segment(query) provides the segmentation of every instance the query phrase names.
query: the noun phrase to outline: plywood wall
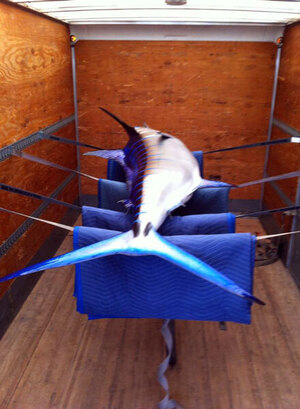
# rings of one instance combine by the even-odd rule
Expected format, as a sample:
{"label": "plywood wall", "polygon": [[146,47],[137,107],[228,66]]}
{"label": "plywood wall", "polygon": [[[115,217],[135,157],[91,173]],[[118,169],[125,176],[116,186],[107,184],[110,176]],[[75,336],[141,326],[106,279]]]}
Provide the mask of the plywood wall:
{"label": "plywood wall", "polygon": [[[207,150],[264,140],[267,136],[276,48],[273,43],[200,42],[97,41],[79,41],[76,46],[78,86],[80,137],[82,141],[95,144],[104,148],[119,148],[125,144],[126,138],[121,128],[109,118],[99,111],[98,107],[103,106],[115,113],[132,125],[141,125],[144,121],[150,126],[180,137],[191,150]],[[205,176],[210,177],[217,176],[230,183],[238,183],[262,177],[264,148],[253,151],[237,151],[229,153],[211,155],[205,158]],[[82,159],[82,171],[103,177],[106,162],[100,159],[88,157]],[[232,192],[232,198],[259,199],[259,186]],[[82,193],[95,193],[96,185],[91,181],[84,181]]]}
{"label": "plywood wall", "polygon": [[[0,2],[0,147],[8,145],[39,130],[73,114],[73,100],[69,32],[66,26],[13,6]],[[12,158],[0,163],[1,182],[9,184],[46,195],[50,195],[68,175],[66,172],[58,171],[42,165],[32,163],[20,158]],[[50,227],[35,223],[7,254],[0,259],[0,272],[2,276],[25,266],[33,256],[51,231]],[[75,149],[68,145],[60,145],[54,142],[42,141],[25,151],[69,167],[76,168],[76,156]],[[20,196],[10,193],[0,191],[0,206],[30,214],[41,205],[41,201]],[[24,220],[23,218],[0,213],[0,243],[3,243]],[[66,210],[60,206],[50,206],[42,215],[58,222]],[[62,192],[63,200],[71,202],[78,196],[77,184],[75,181]],[[58,132],[63,136],[74,138],[74,124],[70,124]],[[0,285],[0,297],[4,292],[12,282]]]}
{"label": "plywood wall", "polygon": [[[285,32],[278,82],[278,88],[275,111],[275,118],[300,131],[300,23],[287,28]],[[294,171],[300,168],[300,144],[288,144],[275,146],[271,148],[270,152],[268,172],[271,175]],[[275,191],[268,184],[265,191],[265,202],[269,208],[279,207],[285,205]],[[293,178],[284,181],[278,182],[279,186],[289,198],[293,202],[295,199],[297,184],[297,179]],[[289,136],[274,126],[272,138],[277,139]]]}

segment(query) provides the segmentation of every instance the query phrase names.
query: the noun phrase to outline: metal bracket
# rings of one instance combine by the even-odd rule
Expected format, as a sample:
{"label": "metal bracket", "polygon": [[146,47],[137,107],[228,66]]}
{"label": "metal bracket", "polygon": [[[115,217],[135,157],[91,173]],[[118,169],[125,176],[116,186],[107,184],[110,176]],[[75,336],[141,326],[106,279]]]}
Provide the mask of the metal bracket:
{"label": "metal bracket", "polygon": [[[21,151],[41,140],[45,138],[45,133],[50,133],[54,132],[70,123],[74,120],[74,114],[43,129],[0,149],[0,162],[1,162],[13,156],[16,151]],[[28,219],[17,228],[5,242],[0,245],[0,257],[7,253],[14,244],[29,228],[35,221]],[[74,174],[70,174],[62,183],[50,196],[50,198],[55,198],[67,185],[74,177]],[[42,205],[37,208],[30,216],[39,217],[49,204],[46,200]]]}
{"label": "metal bracket", "polygon": [[13,152],[16,150],[22,150],[34,144],[39,141],[43,138],[41,134],[37,132],[14,143],[10,145],[6,146],[1,149],[0,150],[0,162],[1,162],[13,156]]}
{"label": "metal bracket", "polygon": [[291,142],[294,143],[300,143],[300,136],[298,137],[291,137]]}
{"label": "metal bracket", "polygon": [[[269,121],[267,141],[271,141],[272,137],[272,130],[274,122],[274,115],[276,99],[278,83],[278,78],[280,65],[281,55],[282,37],[278,37],[276,42],[278,46],[277,49],[276,55],[274,75],[272,95]],[[263,170],[263,177],[266,177],[268,166],[269,156],[270,150],[270,146],[267,146],[265,153],[264,163]],[[262,182],[261,188],[260,199],[259,210],[263,210],[264,196],[264,190],[265,186]]]}
{"label": "metal bracket", "polygon": [[278,195],[285,204],[289,206],[293,206],[294,204],[284,192],[278,185],[275,181],[271,181],[270,184],[275,191],[276,191]]}
{"label": "metal bracket", "polygon": [[78,41],[77,37],[74,35],[70,35],[70,46],[73,47],[75,46]]}
{"label": "metal bracket", "polygon": [[274,118],[273,121],[273,125],[277,127],[283,131],[284,132],[292,136],[291,141],[292,142],[296,143],[300,143],[300,131],[281,121],[276,118]]}
{"label": "metal bracket", "polygon": [[[28,219],[18,227],[4,243],[0,245],[0,257],[6,254],[9,250],[15,243],[29,228],[35,221],[30,219]],[[65,188],[74,177],[76,175],[72,174],[66,178],[50,196],[50,198],[56,198]],[[47,207],[49,204],[49,202],[45,202],[35,210],[31,215],[31,216],[35,217],[39,217]]]}
{"label": "metal bracket", "polygon": [[283,39],[282,35],[281,37],[279,37],[276,39],[276,43],[278,48],[282,48],[283,44],[284,37]]}
{"label": "metal bracket", "polygon": [[226,322],[222,321],[220,321],[219,324],[220,330],[225,331],[227,331],[227,327]]}
{"label": "metal bracket", "polygon": [[287,215],[288,216],[297,216],[299,212],[298,210],[291,210],[283,212],[283,214]]}
{"label": "metal bracket", "polygon": [[57,122],[52,125],[30,135],[0,149],[0,162],[1,162],[13,156],[14,151],[21,151],[41,140],[45,138],[43,132],[47,133],[51,133],[56,131],[61,128],[62,128],[74,120],[74,114]]}

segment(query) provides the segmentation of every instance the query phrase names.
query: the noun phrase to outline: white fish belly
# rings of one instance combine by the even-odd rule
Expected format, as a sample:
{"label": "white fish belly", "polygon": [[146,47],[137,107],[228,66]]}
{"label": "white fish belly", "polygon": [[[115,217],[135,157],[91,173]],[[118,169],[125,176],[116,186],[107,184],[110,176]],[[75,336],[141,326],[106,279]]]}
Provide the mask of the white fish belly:
{"label": "white fish belly", "polygon": [[181,205],[190,194],[199,186],[201,179],[198,163],[192,154],[181,141],[176,138],[171,138],[167,139],[162,142],[158,142],[158,138],[152,137],[147,139],[146,145],[151,146],[150,151],[149,161],[145,170],[142,203],[140,209],[139,220],[144,227],[150,222],[155,229],[161,225],[170,211],[175,208]]}

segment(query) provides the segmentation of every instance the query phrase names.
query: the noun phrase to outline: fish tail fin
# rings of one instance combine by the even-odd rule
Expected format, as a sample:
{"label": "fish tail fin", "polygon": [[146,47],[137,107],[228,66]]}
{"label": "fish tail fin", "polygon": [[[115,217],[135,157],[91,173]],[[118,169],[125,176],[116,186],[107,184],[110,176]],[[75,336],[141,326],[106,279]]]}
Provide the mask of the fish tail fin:
{"label": "fish tail fin", "polygon": [[266,305],[266,303],[258,298],[252,295],[247,292],[244,292],[242,295],[242,297],[247,299],[252,303],[254,302],[260,305]]}
{"label": "fish tail fin", "polygon": [[70,265],[110,255],[125,252],[128,246],[128,243],[132,237],[132,232],[130,231],[115,237],[99,242],[90,245],[53,258],[28,267],[0,278],[0,283],[12,279],[22,276],[49,269],[67,266]]}
{"label": "fish tail fin", "polygon": [[193,274],[218,286],[225,290],[248,300],[252,303],[254,302],[264,306],[265,303],[240,287],[230,279],[206,263],[176,246],[166,240],[152,229],[149,232],[147,236],[137,236],[132,241],[131,248],[135,255],[155,255],[164,259],[192,273]]}
{"label": "fish tail fin", "polygon": [[167,241],[152,229],[145,235],[136,235],[132,230],[109,239],[99,242],[90,245],[25,268],[16,272],[0,278],[0,282],[48,269],[66,266],[114,254],[120,254],[136,256],[150,255],[154,255],[164,259],[190,272],[195,275],[216,285],[227,291],[253,302],[264,305],[264,302],[258,299],[240,287],[227,277],[215,269],[199,259]]}

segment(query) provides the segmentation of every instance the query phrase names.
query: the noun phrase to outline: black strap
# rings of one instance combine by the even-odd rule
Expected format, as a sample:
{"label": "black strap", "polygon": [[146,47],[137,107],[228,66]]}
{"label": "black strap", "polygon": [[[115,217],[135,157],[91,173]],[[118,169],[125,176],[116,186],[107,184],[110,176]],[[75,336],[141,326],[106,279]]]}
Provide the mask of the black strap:
{"label": "black strap", "polygon": [[248,144],[237,146],[227,148],[217,149],[219,150],[214,150],[203,152],[203,154],[217,153],[219,152],[230,151],[234,150],[251,148],[278,144],[287,143],[291,142],[292,137],[287,137],[289,138],[284,138],[275,140],[258,142],[256,143]]}
{"label": "black strap", "polygon": [[2,183],[0,183],[0,189],[3,190],[13,193],[19,194],[24,196],[33,198],[46,201],[57,204],[77,210],[81,211],[81,207],[76,205],[61,201],[57,199],[49,197],[29,191],[19,188]]}
{"label": "black strap", "polygon": [[300,205],[296,206],[292,206],[279,208],[267,210],[260,211],[242,214],[241,215],[237,215],[236,218],[240,218],[252,216],[254,217],[262,215],[282,212],[290,211],[294,210],[298,210],[300,209]]}
{"label": "black strap", "polygon": [[[235,150],[252,148],[280,144],[294,142],[295,138],[291,137],[283,138],[275,140],[258,142],[256,143],[242,145],[214,150],[208,151],[203,152],[203,154],[208,154],[222,152]],[[106,149],[102,148],[92,145],[81,142],[79,142],[69,139],[61,137],[54,135],[48,134],[41,132],[44,138],[68,144],[72,144],[72,145],[85,147],[97,150],[116,150],[114,149]]]}
{"label": "black strap", "polygon": [[72,145],[85,147],[97,150],[102,150],[104,149],[93,145],[75,141],[70,139],[65,138],[54,135],[43,133],[42,132],[43,137],[47,139]]}

